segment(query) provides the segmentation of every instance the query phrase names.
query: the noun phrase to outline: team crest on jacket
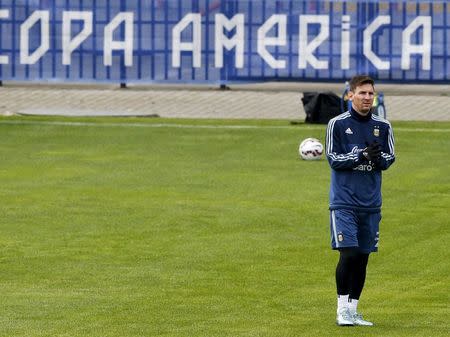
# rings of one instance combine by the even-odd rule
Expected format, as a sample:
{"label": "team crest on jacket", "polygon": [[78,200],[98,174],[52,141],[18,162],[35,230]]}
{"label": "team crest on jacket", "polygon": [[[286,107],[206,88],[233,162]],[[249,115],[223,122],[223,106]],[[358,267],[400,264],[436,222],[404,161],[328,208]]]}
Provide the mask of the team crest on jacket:
{"label": "team crest on jacket", "polygon": [[380,131],[378,127],[375,127],[373,131],[373,135],[376,137],[379,137],[380,133]]}

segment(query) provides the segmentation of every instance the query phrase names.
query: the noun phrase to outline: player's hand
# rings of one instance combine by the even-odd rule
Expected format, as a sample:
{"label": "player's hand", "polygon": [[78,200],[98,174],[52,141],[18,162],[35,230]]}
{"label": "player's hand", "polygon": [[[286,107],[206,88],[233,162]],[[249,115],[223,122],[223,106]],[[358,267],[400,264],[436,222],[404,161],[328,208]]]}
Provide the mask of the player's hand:
{"label": "player's hand", "polygon": [[367,147],[361,152],[366,159],[375,163],[379,162],[381,158],[381,145],[376,141],[374,141],[374,142],[370,144],[366,143]]}

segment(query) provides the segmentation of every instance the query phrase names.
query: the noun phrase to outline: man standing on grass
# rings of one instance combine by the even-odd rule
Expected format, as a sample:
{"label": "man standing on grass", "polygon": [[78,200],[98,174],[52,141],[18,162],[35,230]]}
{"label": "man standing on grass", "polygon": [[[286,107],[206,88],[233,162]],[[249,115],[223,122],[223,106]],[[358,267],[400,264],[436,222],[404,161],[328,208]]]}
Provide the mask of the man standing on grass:
{"label": "man standing on grass", "polygon": [[336,270],[336,282],[338,299],[337,318],[337,324],[341,326],[351,326],[355,325],[372,326],[371,322],[364,320],[357,310],[358,301],[364,285],[369,254],[378,250],[380,211],[382,202],[381,193],[382,170],[388,169],[395,159],[393,131],[389,122],[372,114],[371,110],[374,99],[374,82],[369,76],[359,75],[351,78],[349,96],[352,101],[352,106],[350,110],[330,120],[328,124],[326,138],[326,153],[331,169],[330,206],[330,223],[332,248],[338,250],[340,255]]}

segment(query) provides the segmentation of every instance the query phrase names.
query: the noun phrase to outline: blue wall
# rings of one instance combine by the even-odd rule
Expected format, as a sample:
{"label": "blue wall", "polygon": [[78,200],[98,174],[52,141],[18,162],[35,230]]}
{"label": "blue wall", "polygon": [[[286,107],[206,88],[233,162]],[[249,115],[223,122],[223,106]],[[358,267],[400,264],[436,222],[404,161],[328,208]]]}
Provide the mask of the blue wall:
{"label": "blue wall", "polygon": [[369,73],[376,79],[387,82],[424,83],[450,83],[450,1],[379,1],[227,0],[146,0],[123,1],[116,0],[0,0],[0,79],[4,81],[139,82],[177,82],[222,83],[241,81],[329,81],[342,82],[357,73]]}

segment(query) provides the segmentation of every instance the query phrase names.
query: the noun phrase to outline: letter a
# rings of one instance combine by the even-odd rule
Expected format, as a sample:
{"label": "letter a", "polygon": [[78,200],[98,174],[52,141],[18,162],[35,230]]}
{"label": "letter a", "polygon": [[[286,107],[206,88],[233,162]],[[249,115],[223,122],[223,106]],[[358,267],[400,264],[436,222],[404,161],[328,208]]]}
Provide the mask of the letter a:
{"label": "letter a", "polygon": [[[402,46],[401,69],[406,70],[410,69],[410,58],[412,54],[422,54],[422,70],[431,70],[431,30],[432,20],[431,16],[419,16],[402,32]],[[422,44],[417,44],[415,45],[411,44],[411,35],[421,26],[423,27]]]}
{"label": "letter a", "polygon": [[[172,29],[172,66],[176,68],[181,67],[181,51],[191,51],[193,54],[193,68],[200,68],[201,66],[201,15],[192,13],[187,15]],[[193,38],[192,42],[181,42],[181,34],[191,23],[193,26]]]}

